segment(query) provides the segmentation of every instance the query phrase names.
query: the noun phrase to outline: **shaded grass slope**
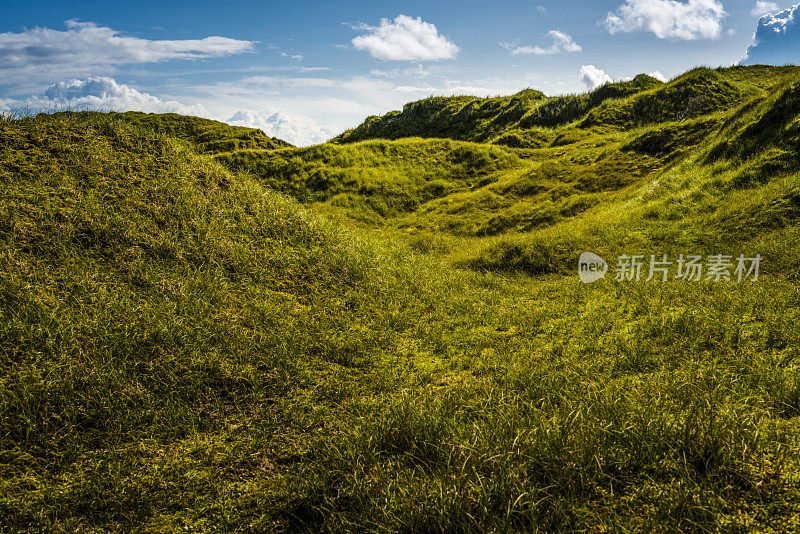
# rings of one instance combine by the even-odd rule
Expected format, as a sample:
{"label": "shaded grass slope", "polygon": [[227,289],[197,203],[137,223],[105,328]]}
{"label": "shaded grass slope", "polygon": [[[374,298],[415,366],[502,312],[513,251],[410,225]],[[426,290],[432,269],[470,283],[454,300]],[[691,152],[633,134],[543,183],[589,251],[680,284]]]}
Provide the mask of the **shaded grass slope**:
{"label": "shaded grass slope", "polygon": [[[213,481],[196,479],[187,461],[202,442],[224,444],[224,435],[249,420],[264,418],[263,432],[278,433],[276,455],[290,457],[303,449],[306,418],[278,414],[304,409],[290,401],[296,390],[315,397],[316,410],[329,402],[335,405],[363,388],[383,388],[382,383],[370,385],[370,362],[394,345],[431,304],[404,266],[381,259],[383,252],[316,220],[246,175],[236,175],[178,141],[142,128],[115,114],[60,114],[0,123],[0,180],[4,192],[0,204],[0,477],[0,524],[13,529],[46,527],[61,530],[105,528],[125,530],[157,518],[210,513],[217,505]],[[146,474],[159,463],[178,477]],[[246,454],[236,462],[253,460]]]}

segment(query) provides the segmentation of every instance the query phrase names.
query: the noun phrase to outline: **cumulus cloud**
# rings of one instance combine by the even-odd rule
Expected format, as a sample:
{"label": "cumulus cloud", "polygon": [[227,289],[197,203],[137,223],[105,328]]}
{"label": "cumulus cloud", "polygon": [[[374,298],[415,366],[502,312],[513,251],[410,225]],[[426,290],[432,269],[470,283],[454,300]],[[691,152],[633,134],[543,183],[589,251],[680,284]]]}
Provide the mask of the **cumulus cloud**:
{"label": "cumulus cloud", "polygon": [[611,77],[602,70],[593,65],[582,65],[580,72],[580,79],[590,91],[602,85],[613,81]]}
{"label": "cumulus cloud", "polygon": [[546,55],[550,55],[557,54],[561,52],[580,52],[583,48],[576,43],[570,35],[556,30],[552,30],[547,33],[552,42],[548,47],[533,46],[517,46],[509,44],[505,42],[499,42],[500,46],[509,50],[512,56],[523,54]]}
{"label": "cumulus cloud", "polygon": [[764,1],[758,0],[750,13],[754,16],[760,17],[763,15],[770,13],[776,12],[779,10],[779,6],[773,2]]}
{"label": "cumulus cloud", "polygon": [[715,39],[719,37],[722,29],[722,19],[727,15],[720,0],[689,0],[685,2],[674,0],[627,0],[613,13],[609,13],[602,23],[611,34],[641,31],[648,31],[662,39],[690,40],[705,39]]}
{"label": "cumulus cloud", "polygon": [[657,70],[646,74],[651,77],[656,79],[662,82],[666,83],[668,80],[660,71]]}
{"label": "cumulus cloud", "polygon": [[780,65],[800,62],[800,31],[797,24],[797,19],[800,14],[800,3],[780,12],[764,14],[760,19],[754,37],[755,43],[748,47],[746,55],[741,63],[748,64],[771,64]]}
{"label": "cumulus cloud", "polygon": [[280,138],[298,146],[306,146],[321,143],[329,139],[338,133],[335,128],[320,126],[311,118],[295,115],[290,115],[284,112],[267,110],[255,111],[244,109],[238,111],[226,121],[229,125],[250,127],[260,129],[270,136]]}
{"label": "cumulus cloud", "polygon": [[52,77],[55,73],[66,76],[85,74],[99,68],[108,68],[114,65],[157,62],[176,59],[192,60],[227,56],[253,50],[255,42],[216,36],[207,37],[203,39],[177,40],[151,40],[123,35],[116,30],[93,23],[70,20],[65,22],[66,30],[62,31],[46,28],[34,28],[18,33],[0,33],[0,66],[6,82],[33,75]]}
{"label": "cumulus cloud", "polygon": [[419,17],[415,18],[404,15],[399,15],[392,21],[383,18],[378,27],[362,25],[357,29],[365,30],[369,33],[355,37],[351,42],[356,49],[368,51],[373,57],[380,59],[402,61],[415,61],[449,59],[454,58],[459,50],[455,44],[439,33],[435,25],[424,21]]}
{"label": "cumulus cloud", "polygon": [[54,108],[87,109],[110,111],[140,111],[152,113],[166,113],[170,112],[198,116],[209,117],[209,112],[201,105],[187,105],[176,101],[162,100],[150,94],[141,92],[124,84],[119,84],[110,77],[91,77],[86,79],[61,82],[51,85],[41,96],[28,98],[24,103],[25,106],[46,110]]}

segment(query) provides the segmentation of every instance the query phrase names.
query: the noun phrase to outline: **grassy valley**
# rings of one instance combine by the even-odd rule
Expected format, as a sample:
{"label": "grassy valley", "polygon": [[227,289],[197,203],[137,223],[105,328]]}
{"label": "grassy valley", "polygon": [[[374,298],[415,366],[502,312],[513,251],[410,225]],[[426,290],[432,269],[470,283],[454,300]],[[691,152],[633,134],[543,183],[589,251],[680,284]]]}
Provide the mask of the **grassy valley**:
{"label": "grassy valley", "polygon": [[[435,97],[367,121],[322,145],[298,148],[259,131],[190,117],[128,113],[62,113],[0,120],[0,523],[8,531],[455,532],[459,531],[784,532],[800,525],[800,290],[800,159],[800,67],[695,68],[666,84],[644,75],[581,95],[549,97],[533,89],[500,98]],[[617,281],[612,265],[620,254],[762,255],[759,281]],[[607,278],[586,286],[577,278],[577,257],[588,250],[612,263]]]}

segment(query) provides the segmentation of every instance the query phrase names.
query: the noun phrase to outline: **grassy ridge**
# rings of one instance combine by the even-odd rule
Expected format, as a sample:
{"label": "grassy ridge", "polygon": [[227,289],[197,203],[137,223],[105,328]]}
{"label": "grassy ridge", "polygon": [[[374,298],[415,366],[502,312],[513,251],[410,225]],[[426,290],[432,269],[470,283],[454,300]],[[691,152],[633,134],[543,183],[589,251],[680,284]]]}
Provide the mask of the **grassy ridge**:
{"label": "grassy ridge", "polygon": [[[137,112],[110,113],[120,120],[148,133],[154,132],[190,143],[196,151],[206,154],[214,154],[240,150],[253,149],[267,150],[291,147],[289,143],[280,139],[267,136],[264,132],[258,129],[237,126],[233,126],[213,120],[170,113],[164,114],[157,114]],[[81,112],[90,115],[95,112]]]}
{"label": "grassy ridge", "polygon": [[[787,531],[800,522],[800,425],[798,247],[797,90],[793,69],[777,69],[769,85],[760,67],[699,76],[723,76],[737,90],[720,92],[736,100],[675,121],[582,127],[576,122],[549,131],[549,145],[536,150],[444,139],[378,140],[303,148],[208,150],[154,116],[63,114],[0,122],[0,455],[0,526],[10,531],[484,531]],[[765,256],[762,279],[750,282],[580,283],[573,272],[576,257],[587,248],[610,258],[619,253],[760,253]],[[596,106],[592,113],[661,91],[674,94],[684,78]]]}
{"label": "grassy ridge", "polygon": [[468,97],[434,97],[407,104],[402,111],[392,112],[382,117],[373,116],[366,119],[363,124],[334,138],[332,143],[348,143],[371,139],[396,139],[406,137],[441,137],[467,141],[482,142],[488,141],[515,147],[528,146],[540,146],[548,137],[543,131],[535,132],[533,141],[529,134],[527,143],[518,135],[524,130],[560,126],[570,123],[607,100],[629,96],[662,85],[659,81],[646,75],[640,75],[630,81],[607,84],[588,94],[549,98],[539,91],[527,89],[509,97],[484,98]]}

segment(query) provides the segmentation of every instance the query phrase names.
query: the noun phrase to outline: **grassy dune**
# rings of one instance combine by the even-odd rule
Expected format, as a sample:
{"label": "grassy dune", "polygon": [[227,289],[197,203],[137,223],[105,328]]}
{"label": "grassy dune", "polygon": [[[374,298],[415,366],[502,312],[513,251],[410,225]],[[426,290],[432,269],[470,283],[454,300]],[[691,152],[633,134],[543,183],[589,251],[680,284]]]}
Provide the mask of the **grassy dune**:
{"label": "grassy dune", "polygon": [[[646,77],[574,97],[550,98],[530,90],[506,99],[434,99],[376,119],[328,144],[296,149],[249,131],[188,118],[134,114],[64,113],[0,121],[0,527],[9,531],[309,531],[438,532],[443,531],[788,531],[800,524],[800,305],[798,248],[800,115],[798,68],[695,69],[666,85]],[[611,260],[622,253],[762,254],[764,261],[759,281],[617,283],[612,277],[584,286],[575,273],[577,256],[589,249]],[[422,139],[431,120],[440,128]]]}

